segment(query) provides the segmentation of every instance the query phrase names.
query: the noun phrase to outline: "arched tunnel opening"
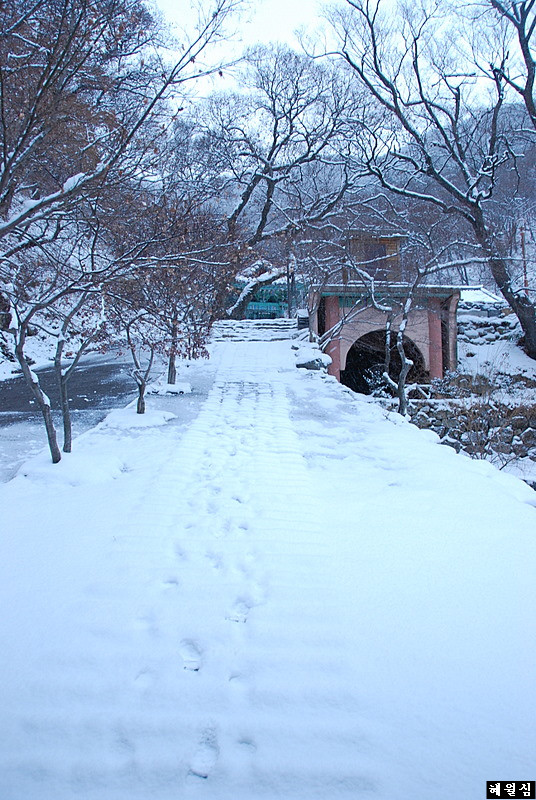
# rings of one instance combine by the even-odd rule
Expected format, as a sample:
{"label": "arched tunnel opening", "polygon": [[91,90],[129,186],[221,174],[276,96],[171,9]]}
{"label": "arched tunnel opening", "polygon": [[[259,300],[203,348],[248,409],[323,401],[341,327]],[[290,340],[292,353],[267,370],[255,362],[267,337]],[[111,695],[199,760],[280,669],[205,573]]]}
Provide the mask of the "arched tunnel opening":
{"label": "arched tunnel opening", "polygon": [[[386,331],[376,330],[365,335],[355,342],[350,349],[347,356],[346,367],[341,373],[341,382],[354,391],[369,395],[386,384],[382,377],[384,371],[386,340]],[[407,382],[422,382],[426,376],[424,359],[419,349],[408,337],[404,337],[404,352],[414,362],[407,376]],[[389,375],[397,383],[402,366],[402,362],[396,346],[396,335],[392,335]]]}

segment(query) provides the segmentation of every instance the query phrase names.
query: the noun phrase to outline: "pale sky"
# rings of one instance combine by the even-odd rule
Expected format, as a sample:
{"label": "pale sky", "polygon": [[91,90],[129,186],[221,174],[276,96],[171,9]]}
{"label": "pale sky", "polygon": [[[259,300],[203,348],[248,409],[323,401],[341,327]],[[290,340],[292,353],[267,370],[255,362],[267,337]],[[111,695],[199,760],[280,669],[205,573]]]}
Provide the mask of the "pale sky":
{"label": "pale sky", "polygon": [[[298,48],[298,42],[294,34],[295,29],[319,27],[322,23],[320,16],[322,6],[326,4],[321,0],[251,0],[233,26],[238,35],[237,39],[243,39],[240,49],[260,42],[281,41]],[[169,22],[187,27],[187,21],[193,17],[191,0],[153,0],[164,13]]]}

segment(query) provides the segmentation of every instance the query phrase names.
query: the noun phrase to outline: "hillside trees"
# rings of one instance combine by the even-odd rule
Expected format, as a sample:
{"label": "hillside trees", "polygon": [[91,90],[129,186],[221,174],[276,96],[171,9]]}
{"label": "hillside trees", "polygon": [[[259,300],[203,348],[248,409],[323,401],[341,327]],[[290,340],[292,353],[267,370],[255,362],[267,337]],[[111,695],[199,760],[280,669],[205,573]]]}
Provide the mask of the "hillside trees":
{"label": "hillside trees", "polygon": [[[294,260],[293,245],[308,227],[320,225],[333,213],[350,185],[345,154],[345,133],[357,99],[349,84],[333,66],[316,63],[282,45],[270,47],[257,47],[247,53],[241,80],[245,91],[221,93],[211,98],[202,117],[206,141],[218,155],[222,179],[221,196],[226,216],[227,234],[230,242],[242,242],[242,253],[247,248],[271,262],[274,270],[260,270],[261,286],[286,274]],[[238,314],[245,301],[245,296],[231,313]],[[254,292],[255,285],[252,277],[248,283],[248,292]]]}
{"label": "hillside trees", "polygon": [[223,23],[235,4],[234,0],[218,0],[189,40],[179,44],[181,54],[174,64],[166,65],[162,59],[163,35],[142,1],[116,0],[37,0],[30,6],[21,0],[5,0],[2,5],[0,36],[0,214],[0,240],[10,234],[26,242],[30,224],[45,221],[51,224],[95,187],[123,175],[128,157],[138,145],[140,136],[149,120],[154,121],[159,113],[165,126],[169,120],[169,112],[163,101],[184,91],[186,85],[207,72],[195,64],[213,41],[220,37]]}
{"label": "hillside trees", "polygon": [[[163,208],[161,203],[160,208],[152,208],[152,215],[166,232],[166,236],[152,243],[138,263],[138,268],[133,278],[139,303],[158,323],[165,336],[165,349],[168,359],[167,384],[174,384],[176,380],[176,357],[195,358],[206,353],[205,346],[213,322],[224,315],[231,284],[237,272],[240,255],[236,243],[229,243],[225,234],[224,221],[216,210],[208,207],[191,210],[184,216],[177,214],[177,208]],[[170,196],[166,196],[166,206]]]}
{"label": "hillside trees", "polygon": [[53,462],[60,459],[48,398],[41,392],[37,375],[29,369],[23,349],[32,325],[48,326],[52,320],[60,343],[86,301],[93,299],[103,286],[128,272],[154,248],[154,239],[167,233],[153,230],[150,242],[142,230],[137,238],[132,225],[127,239],[118,248],[119,214],[109,214],[112,195],[131,198],[130,210],[139,207],[176,112],[168,103],[185,93],[187,84],[212,70],[198,66],[198,59],[221,34],[225,20],[236,4],[234,0],[216,0],[189,40],[177,45],[178,56],[170,66],[163,61],[164,34],[140,0],[37,0],[29,6],[19,0],[5,0],[0,21],[0,290],[16,343],[16,358],[44,416]]}
{"label": "hillside trees", "polygon": [[487,262],[498,287],[521,323],[526,352],[536,359],[536,317],[534,303],[513,280],[510,261],[490,211],[499,174],[516,165],[516,154],[504,112],[508,81],[500,70],[493,70],[484,86],[476,82],[474,65],[459,46],[454,50],[448,31],[453,19],[440,14],[436,6],[399,9],[395,27],[390,10],[388,18],[382,0],[346,0],[346,8],[332,15],[337,40],[336,51],[358,83],[383,113],[383,124],[371,126],[362,118],[359,129],[358,160],[386,193],[431,205],[447,216],[457,218],[462,229],[468,230]]}

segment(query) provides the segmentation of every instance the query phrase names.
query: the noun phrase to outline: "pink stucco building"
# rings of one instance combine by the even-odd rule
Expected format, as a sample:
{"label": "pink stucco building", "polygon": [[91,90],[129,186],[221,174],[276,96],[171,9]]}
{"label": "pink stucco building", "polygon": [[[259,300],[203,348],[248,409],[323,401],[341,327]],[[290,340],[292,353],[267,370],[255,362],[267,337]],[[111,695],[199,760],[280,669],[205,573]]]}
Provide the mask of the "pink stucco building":
{"label": "pink stucco building", "polygon": [[[346,281],[338,285],[326,285],[312,289],[309,298],[310,328],[321,337],[332,330],[324,349],[333,359],[328,371],[340,381],[361,391],[359,374],[367,371],[383,361],[385,350],[385,332],[389,312],[378,309],[378,305],[392,309],[392,329],[397,332],[402,316],[402,308],[410,288],[408,283],[376,282],[375,287],[376,305],[372,303],[370,295],[361,284]],[[443,377],[445,371],[455,369],[457,361],[457,333],[456,312],[460,294],[459,286],[421,285],[415,292],[405,331],[405,349],[415,365],[410,380]],[[393,358],[398,357],[393,349]]]}

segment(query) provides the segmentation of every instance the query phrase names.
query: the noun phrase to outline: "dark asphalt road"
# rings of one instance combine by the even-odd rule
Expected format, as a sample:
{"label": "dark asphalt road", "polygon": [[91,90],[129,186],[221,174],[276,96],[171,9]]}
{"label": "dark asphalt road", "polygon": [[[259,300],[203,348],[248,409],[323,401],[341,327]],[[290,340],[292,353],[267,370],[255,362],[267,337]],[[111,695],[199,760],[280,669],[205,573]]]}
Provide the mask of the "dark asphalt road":
{"label": "dark asphalt road", "polygon": [[[91,356],[84,358],[70,380],[69,393],[74,436],[78,435],[99,423],[112,409],[125,406],[136,394],[134,381],[129,375],[130,364],[123,359],[111,360],[109,356]],[[22,376],[0,382],[0,481],[6,481],[13,477],[22,462],[46,446],[46,437],[42,418]],[[61,447],[62,439],[58,395],[53,368],[36,369],[44,390],[50,398]]]}
{"label": "dark asphalt road", "polygon": [[[135,394],[133,381],[128,372],[129,366],[128,362],[118,361],[114,363],[102,362],[96,357],[89,357],[78,366],[69,382],[69,394],[70,406],[73,411],[79,411],[125,405]],[[25,418],[38,415],[35,402],[27,385],[22,376],[0,382],[0,425],[7,425],[21,421]],[[36,369],[42,388],[50,398],[53,409],[59,409],[59,395],[53,368]]]}

